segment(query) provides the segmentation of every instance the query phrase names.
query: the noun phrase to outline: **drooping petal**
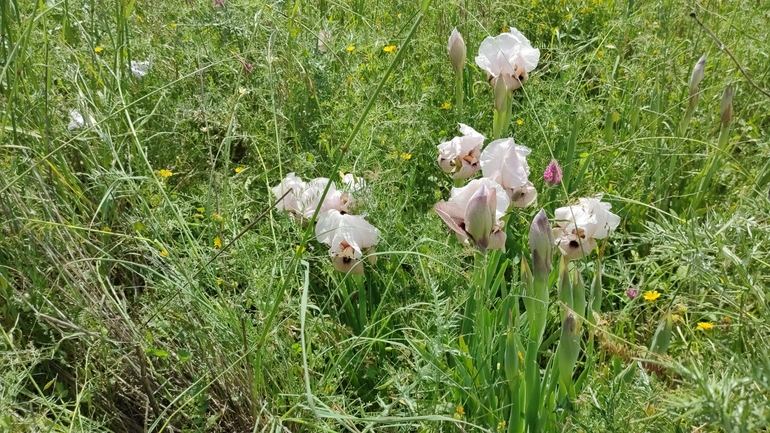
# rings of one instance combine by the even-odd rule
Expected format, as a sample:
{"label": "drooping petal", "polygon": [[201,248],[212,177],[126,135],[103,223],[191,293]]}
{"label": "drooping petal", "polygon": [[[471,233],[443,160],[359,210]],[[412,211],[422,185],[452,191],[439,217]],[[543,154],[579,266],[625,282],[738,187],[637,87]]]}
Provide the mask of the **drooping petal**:
{"label": "drooping petal", "polygon": [[464,211],[468,206],[469,201],[478,190],[484,185],[491,190],[494,189],[496,197],[496,210],[495,219],[501,219],[505,214],[510,204],[507,194],[502,187],[498,183],[491,179],[485,178],[471,180],[465,187],[452,189],[449,202],[455,203]]}
{"label": "drooping petal", "polygon": [[467,232],[465,231],[464,214],[464,210],[455,203],[442,201],[434,204],[434,210],[439,216],[456,235],[459,241],[464,244],[467,244],[468,236]]}
{"label": "drooping petal", "polygon": [[597,247],[596,241],[592,238],[582,238],[576,234],[563,234],[555,240],[557,246],[562,254],[568,260],[575,260],[590,255],[593,250]]}
{"label": "drooping petal", "polygon": [[[281,198],[285,193],[286,195],[281,201],[276,204],[276,208],[279,210],[284,210],[301,215],[302,211],[299,202],[302,192],[306,188],[306,184],[292,172],[285,177],[280,184],[272,188],[273,193],[277,199]],[[286,192],[290,191],[287,195]]]}
{"label": "drooping petal", "polygon": [[539,62],[540,54],[539,49],[530,47],[524,47],[519,53],[519,55],[517,63],[521,63],[527,72],[533,71],[537,66]]}
{"label": "drooping petal", "polygon": [[535,202],[537,197],[537,191],[532,183],[528,181],[524,186],[517,188],[511,189],[511,205],[514,207],[521,208],[529,206]]}

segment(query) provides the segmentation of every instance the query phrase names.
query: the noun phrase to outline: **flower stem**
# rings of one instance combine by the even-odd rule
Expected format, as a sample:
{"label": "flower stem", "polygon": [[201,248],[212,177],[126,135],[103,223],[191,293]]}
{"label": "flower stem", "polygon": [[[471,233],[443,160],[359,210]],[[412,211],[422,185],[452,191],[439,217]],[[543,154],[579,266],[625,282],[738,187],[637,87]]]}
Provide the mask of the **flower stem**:
{"label": "flower stem", "polygon": [[462,120],[463,106],[464,99],[463,74],[463,70],[455,72],[455,104],[458,122]]}

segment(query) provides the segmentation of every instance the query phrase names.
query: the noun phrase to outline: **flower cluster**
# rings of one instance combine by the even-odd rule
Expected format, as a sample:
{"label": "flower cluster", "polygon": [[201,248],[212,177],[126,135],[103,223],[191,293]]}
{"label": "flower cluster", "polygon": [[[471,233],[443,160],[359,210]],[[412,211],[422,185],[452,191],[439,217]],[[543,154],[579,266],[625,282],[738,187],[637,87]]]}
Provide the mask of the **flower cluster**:
{"label": "flower cluster", "polygon": [[[511,208],[522,208],[534,204],[538,194],[533,183],[529,180],[530,170],[526,157],[532,152],[528,147],[517,144],[513,138],[496,139],[484,147],[485,136],[467,125],[459,123],[461,135],[438,145],[438,163],[443,171],[450,174],[455,181],[472,178],[479,170],[484,177],[469,182],[466,186],[452,188],[449,201],[442,201],[433,206],[436,212],[463,244],[469,245],[471,240],[479,252],[504,248],[506,238],[504,216]],[[528,79],[528,74],[537,67],[540,53],[521,32],[514,28],[510,32],[487,38],[481,43],[476,61],[477,65],[486,71],[490,84],[495,90],[495,121],[498,125],[493,133],[498,136],[508,127],[498,122],[498,117],[510,117],[510,92],[517,89]],[[552,242],[568,260],[582,258],[597,248],[597,240],[606,238],[621,222],[618,216],[610,212],[611,205],[601,201],[601,195],[593,198],[581,198],[577,205],[558,208],[555,212],[556,226],[549,230],[548,243]],[[452,66],[456,74],[465,67],[465,43],[460,33],[455,28],[450,36],[447,48]],[[553,158],[543,173],[544,182],[551,187],[561,184],[563,173],[557,161]],[[541,219],[547,224],[547,218],[543,212]]]}
{"label": "flower cluster", "polygon": [[[340,272],[362,274],[363,266],[359,264],[364,254],[373,253],[381,232],[369,223],[364,217],[350,214],[350,210],[354,204],[353,194],[366,186],[364,180],[348,174],[341,177],[342,188],[338,189],[336,183],[327,178],[318,178],[305,182],[293,173],[289,173],[280,184],[272,188],[275,197],[280,200],[275,206],[280,210],[285,210],[306,226],[318,210],[317,223],[315,229],[316,237],[319,242],[329,245],[329,252],[334,268]],[[370,262],[374,262],[374,257],[370,257]],[[323,194],[328,187],[327,194]]]}

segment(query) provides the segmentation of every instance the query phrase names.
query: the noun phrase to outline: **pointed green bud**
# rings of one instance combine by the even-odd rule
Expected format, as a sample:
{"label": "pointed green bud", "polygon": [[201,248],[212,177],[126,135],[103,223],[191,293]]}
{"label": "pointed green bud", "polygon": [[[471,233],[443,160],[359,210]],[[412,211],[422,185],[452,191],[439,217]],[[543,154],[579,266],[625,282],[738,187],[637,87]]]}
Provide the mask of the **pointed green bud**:
{"label": "pointed green bud", "polygon": [[582,276],[576,266],[573,270],[572,279],[572,283],[573,309],[578,316],[580,317],[585,315],[586,304],[585,287]]}
{"label": "pointed green bud", "polygon": [[589,321],[594,324],[595,324],[593,313],[601,313],[602,294],[602,284],[601,280],[602,276],[602,269],[601,262],[597,260],[596,265],[596,269],[593,281],[591,285],[590,296],[589,312],[587,316]]}
{"label": "pointed green bud", "polygon": [[503,112],[506,111],[508,92],[505,82],[501,77],[497,77],[494,88],[494,100],[495,110],[502,115]]}
{"label": "pointed green bud", "polygon": [[496,196],[495,191],[491,191],[483,184],[474,194],[469,201],[466,209],[464,221],[466,225],[465,229],[474,241],[478,250],[483,254],[489,245],[489,237],[494,227],[494,223],[496,214]]}
{"label": "pointed green bud", "polygon": [[721,118],[722,126],[725,127],[729,125],[732,119],[733,109],[732,103],[734,90],[732,85],[728,85],[725,89],[722,96],[720,109],[721,111]]}
{"label": "pointed green bud", "polygon": [[504,365],[506,378],[508,381],[510,389],[513,391],[519,375],[519,362],[520,364],[518,349],[512,323],[513,321],[512,315],[509,320],[509,324],[506,338],[504,358]]}
{"label": "pointed green bud", "polygon": [[572,311],[568,309],[562,324],[561,335],[557,352],[558,371],[560,380],[565,388],[572,389],[572,374],[580,352],[580,327],[579,320]]}
{"label": "pointed green bud", "polygon": [[546,280],[550,274],[552,261],[554,240],[552,230],[545,212],[542,208],[536,216],[533,221],[530,228],[529,246],[532,257],[534,273],[536,278]]}
{"label": "pointed green bud", "polygon": [[663,321],[659,325],[653,337],[650,350],[655,353],[661,355],[665,354],[669,346],[671,338],[673,323],[673,319],[671,313],[667,313]]}
{"label": "pointed green bud", "polygon": [[[569,276],[568,262],[564,255],[560,257],[559,264],[558,282],[557,284],[559,301],[563,303],[567,308],[572,309],[573,307],[573,291]],[[563,315],[561,319],[565,319]]]}

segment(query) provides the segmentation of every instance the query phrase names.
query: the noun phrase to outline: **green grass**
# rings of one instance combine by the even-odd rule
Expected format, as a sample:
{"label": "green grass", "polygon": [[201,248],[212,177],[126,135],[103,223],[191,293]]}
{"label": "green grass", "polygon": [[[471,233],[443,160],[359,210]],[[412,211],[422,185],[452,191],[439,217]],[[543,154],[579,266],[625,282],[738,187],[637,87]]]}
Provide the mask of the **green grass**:
{"label": "green grass", "polygon": [[[518,311],[513,333],[524,348],[529,334],[519,268],[530,256],[527,244],[530,222],[541,207],[552,217],[554,209],[601,192],[623,222],[589,259],[573,263],[588,289],[601,259],[603,298],[598,316],[585,316],[573,398],[553,398],[547,430],[586,432],[613,431],[765,431],[770,420],[770,369],[767,289],[770,285],[769,157],[770,100],[746,81],[736,65],[689,15],[692,11],[724,42],[759,88],[770,90],[767,29],[770,10],[763,2],[554,0],[520,2],[435,2],[421,15],[419,1],[346,2],[169,2],[78,0],[47,2],[0,0],[0,421],[0,431],[494,431],[508,419],[512,400],[504,363],[510,311]],[[506,27],[518,27],[541,51],[540,64],[514,98],[508,135],[530,148],[531,178],[539,192],[537,205],[510,213],[507,251],[480,258],[456,240],[431,208],[448,197],[453,180],[438,168],[436,145],[455,136],[460,121],[491,137],[494,98],[484,73],[473,62],[480,41]],[[361,279],[334,272],[325,247],[283,212],[267,211],[275,199],[270,189],[291,171],[306,180],[352,172],[367,180],[355,210],[382,231],[376,262]],[[547,373],[554,367],[562,320],[553,276],[544,337],[534,361]],[[468,45],[462,116],[455,111],[455,79],[446,50],[447,37],[456,26]],[[705,76],[689,128],[680,133],[692,67],[703,53],[708,54]],[[649,352],[654,333],[667,316],[672,317],[671,343],[663,355]],[[564,165],[563,186],[547,190],[541,174],[553,156]],[[731,128],[720,132],[720,98],[730,83],[735,90]],[[140,80],[130,74],[130,62],[151,60],[150,72]],[[67,130],[72,108],[87,119],[84,128]],[[327,52],[318,51],[319,31],[328,31]],[[642,297],[649,290],[662,294],[654,303]],[[638,287],[638,298],[627,297],[629,287]],[[478,304],[466,303],[477,289]]]}

